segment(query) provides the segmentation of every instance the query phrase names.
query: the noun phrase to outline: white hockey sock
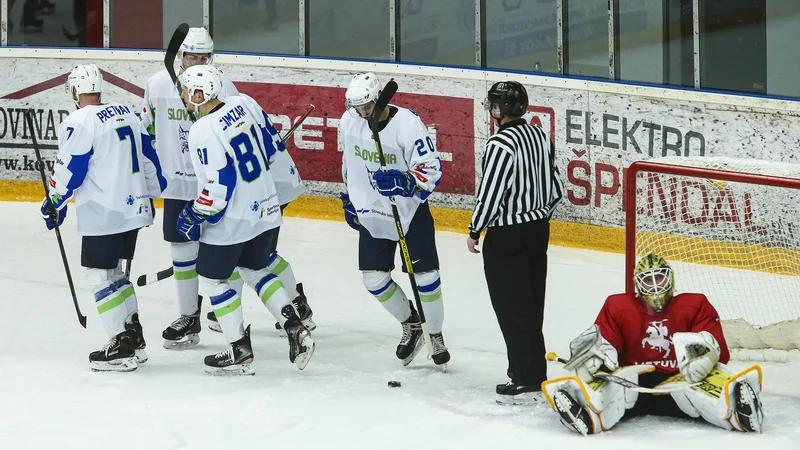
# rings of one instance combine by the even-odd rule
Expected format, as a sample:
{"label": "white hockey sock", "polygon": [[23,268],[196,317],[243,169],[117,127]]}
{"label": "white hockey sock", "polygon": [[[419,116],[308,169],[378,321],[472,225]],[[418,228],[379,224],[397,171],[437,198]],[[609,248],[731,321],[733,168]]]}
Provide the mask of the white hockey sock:
{"label": "white hockey sock", "polygon": [[87,270],[87,282],[95,298],[95,305],[98,311],[100,318],[109,337],[111,338],[125,331],[125,320],[127,316],[126,300],[134,294],[133,286],[129,283],[121,289],[117,289],[116,285],[118,280],[114,280],[114,270],[96,269],[91,268]]}
{"label": "white hockey sock", "polygon": [[237,295],[240,299],[243,297],[243,293],[244,281],[240,273],[238,268],[236,268],[228,280],[230,286],[235,292],[236,290]]}
{"label": "white hockey sock", "polygon": [[408,299],[400,286],[393,281],[389,272],[375,271],[363,271],[363,284],[367,289],[383,306],[392,315],[400,322],[407,321],[411,314],[411,308]]}
{"label": "white hockey sock", "polygon": [[196,271],[196,263],[199,247],[199,243],[195,242],[188,242],[184,243],[171,243],[171,256],[173,260],[174,279],[178,297],[179,311],[179,315],[195,315],[198,311],[198,275]]}
{"label": "white hockey sock", "polygon": [[200,276],[199,279],[200,289],[203,295],[209,298],[219,324],[227,341],[232,343],[240,339],[244,336],[243,313],[241,306],[241,299],[231,287],[227,280],[215,280]]}
{"label": "white hockey sock", "polygon": [[[132,290],[133,286],[129,280],[124,277],[124,273],[122,266],[124,260],[120,260],[119,264],[114,273],[114,279],[118,280],[114,283],[114,288],[120,291],[125,291],[129,286]],[[129,324],[132,323],[132,315],[138,313],[138,302],[134,291],[134,294],[129,296],[125,301],[126,314],[125,323]]]}
{"label": "white hockey sock", "polygon": [[285,288],[290,299],[295,299],[299,294],[296,289],[296,284],[297,284],[291,265],[276,252],[273,252],[270,256],[269,263],[267,267],[268,270],[279,277]]}
{"label": "white hockey sock", "polygon": [[274,274],[267,269],[255,270],[240,268],[240,272],[246,283],[255,290],[262,302],[273,316],[283,327],[287,319],[281,313],[281,309],[290,304],[294,308],[284,287],[280,279]]}
{"label": "white hockey sock", "polygon": [[444,314],[440,277],[438,271],[432,271],[415,274],[415,278],[420,297],[421,303],[427,323],[428,332],[432,334],[437,334],[441,333],[443,324]]}

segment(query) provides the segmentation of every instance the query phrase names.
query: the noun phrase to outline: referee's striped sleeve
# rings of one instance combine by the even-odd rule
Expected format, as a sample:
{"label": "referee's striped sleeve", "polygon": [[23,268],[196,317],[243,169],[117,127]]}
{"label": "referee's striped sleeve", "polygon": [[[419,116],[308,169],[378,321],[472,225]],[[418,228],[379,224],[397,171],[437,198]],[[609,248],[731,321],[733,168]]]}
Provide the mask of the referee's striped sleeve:
{"label": "referee's striped sleeve", "polygon": [[495,140],[491,140],[487,143],[487,147],[484,157],[483,177],[478,192],[477,199],[470,226],[470,230],[475,233],[479,233],[485,229],[499,213],[502,202],[513,173],[513,152],[505,146],[501,145]]}

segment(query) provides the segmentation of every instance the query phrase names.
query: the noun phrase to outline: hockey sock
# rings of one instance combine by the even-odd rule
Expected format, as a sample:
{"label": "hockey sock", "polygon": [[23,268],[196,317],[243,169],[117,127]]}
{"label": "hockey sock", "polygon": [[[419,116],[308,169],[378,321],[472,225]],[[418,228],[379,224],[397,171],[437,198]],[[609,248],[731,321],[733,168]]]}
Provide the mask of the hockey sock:
{"label": "hockey sock", "polygon": [[243,268],[239,269],[246,283],[255,290],[262,302],[277,321],[283,326],[287,320],[281,313],[281,309],[287,305],[292,305],[287,292],[278,276],[266,269],[254,270]]}
{"label": "hockey sock", "polygon": [[[124,260],[120,260],[118,267],[115,269],[114,278],[117,280],[114,284],[114,288],[120,291],[126,291],[128,288],[133,289],[133,285],[124,276],[124,272],[122,268],[122,264]],[[135,292],[125,300],[126,315],[125,322],[129,324],[132,323],[132,316],[138,312],[138,303]]]}
{"label": "hockey sock", "polygon": [[400,322],[407,321],[411,314],[411,307],[409,302],[401,287],[393,281],[389,272],[377,271],[363,271],[363,284],[367,289],[383,306],[392,315]]}
{"label": "hockey sock", "polygon": [[444,316],[444,312],[440,279],[438,270],[414,274],[429,333],[433,334],[437,334],[441,333]]}
{"label": "hockey sock", "polygon": [[299,294],[296,289],[296,284],[297,284],[291,265],[276,252],[273,252],[270,256],[269,262],[267,268],[269,271],[278,276],[291,299],[295,299]]}
{"label": "hockey sock", "polygon": [[199,243],[195,242],[187,242],[185,243],[171,243],[170,249],[173,261],[174,277],[178,298],[180,315],[195,315],[198,311],[198,275],[196,271],[196,263],[199,247]]}
{"label": "hockey sock", "polygon": [[129,283],[126,285],[121,285],[121,289],[117,289],[116,282],[122,280],[114,280],[114,270],[88,268],[87,273],[87,282],[95,298],[95,305],[109,337],[111,338],[125,331],[125,321],[127,314],[126,300],[130,297],[134,295],[133,286]]}
{"label": "hockey sock", "polygon": [[235,292],[236,290],[237,295],[240,299],[243,297],[243,293],[244,281],[239,272],[238,268],[234,270],[231,276],[228,280],[230,286]]}
{"label": "hockey sock", "polygon": [[244,336],[243,313],[241,306],[241,300],[237,293],[230,286],[227,280],[217,280],[206,278],[200,275],[199,279],[200,289],[203,295],[209,298],[216,317],[226,339],[230,343],[237,341]]}

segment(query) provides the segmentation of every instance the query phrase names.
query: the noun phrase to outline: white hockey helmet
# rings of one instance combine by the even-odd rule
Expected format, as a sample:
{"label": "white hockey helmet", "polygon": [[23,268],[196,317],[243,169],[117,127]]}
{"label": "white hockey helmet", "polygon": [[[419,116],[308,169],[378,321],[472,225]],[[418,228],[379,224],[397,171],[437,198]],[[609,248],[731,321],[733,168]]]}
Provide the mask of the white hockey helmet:
{"label": "white hockey helmet", "polygon": [[183,59],[185,54],[209,54],[208,58],[204,61],[201,61],[200,64],[207,65],[211,65],[213,62],[213,56],[214,44],[210,35],[206,29],[202,27],[191,27],[188,32],[187,35],[181,45],[178,56],[182,66],[183,66]]}
{"label": "white hockey helmet", "polygon": [[[218,96],[221,90],[221,74],[220,70],[212,66],[206,65],[197,65],[189,68],[179,76],[179,81],[181,85],[188,90],[189,96],[188,101],[197,108]],[[199,103],[193,103],[192,98],[193,94],[198,90],[202,92],[204,96],[204,100]]]}
{"label": "white hockey helmet", "polygon": [[79,95],[93,93],[102,94],[102,89],[103,79],[102,74],[99,69],[95,64],[89,64],[85,65],[78,65],[72,70],[67,79],[65,87],[66,92],[75,103],[78,108],[80,108],[79,99]]}
{"label": "white hockey helmet", "polygon": [[377,76],[373,73],[364,73],[356,74],[351,80],[345,95],[346,97],[346,107],[350,107],[363,105],[369,102],[373,102],[377,101],[381,89],[381,85]]}

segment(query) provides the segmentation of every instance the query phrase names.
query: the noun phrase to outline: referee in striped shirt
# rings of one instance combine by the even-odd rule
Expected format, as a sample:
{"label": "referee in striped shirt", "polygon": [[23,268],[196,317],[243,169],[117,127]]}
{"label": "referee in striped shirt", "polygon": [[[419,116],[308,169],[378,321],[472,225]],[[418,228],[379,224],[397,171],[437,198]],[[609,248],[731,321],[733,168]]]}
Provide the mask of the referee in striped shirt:
{"label": "referee in striped shirt", "polygon": [[554,162],[554,147],[546,133],[539,127],[531,125],[521,118],[527,110],[528,98],[525,88],[517,81],[497,82],[489,90],[485,106],[498,127],[497,132],[486,142],[483,163],[483,175],[469,229],[468,248],[471,253],[480,253],[476,248],[481,232],[487,230],[483,248],[484,272],[493,307],[507,347],[509,383],[497,385],[498,403],[520,404],[535,401],[542,382],[547,379],[543,325],[549,232],[549,219],[555,207],[563,197],[564,186]]}

